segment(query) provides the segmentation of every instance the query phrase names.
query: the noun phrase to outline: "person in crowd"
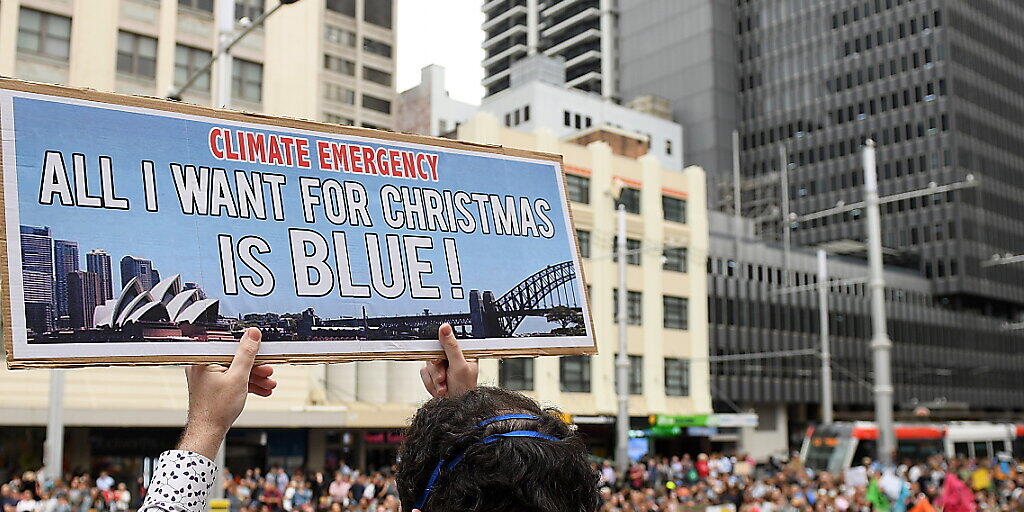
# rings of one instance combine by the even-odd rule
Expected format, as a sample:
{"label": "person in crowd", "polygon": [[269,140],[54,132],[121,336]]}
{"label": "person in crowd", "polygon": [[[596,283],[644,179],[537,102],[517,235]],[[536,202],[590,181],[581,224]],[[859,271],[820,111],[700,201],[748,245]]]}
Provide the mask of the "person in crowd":
{"label": "person in crowd", "polygon": [[113,478],[106,471],[102,471],[99,475],[96,480],[96,487],[101,491],[108,491],[113,488],[115,482]]}

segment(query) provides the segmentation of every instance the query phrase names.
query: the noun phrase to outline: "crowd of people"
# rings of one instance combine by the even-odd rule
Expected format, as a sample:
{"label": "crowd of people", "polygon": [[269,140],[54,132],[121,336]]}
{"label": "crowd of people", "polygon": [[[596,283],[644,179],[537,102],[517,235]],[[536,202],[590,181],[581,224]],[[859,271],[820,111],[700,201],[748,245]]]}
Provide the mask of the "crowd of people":
{"label": "crowd of people", "polygon": [[[937,455],[917,464],[906,461],[893,470],[884,471],[870,459],[840,474],[805,469],[797,460],[758,465],[749,455],[701,454],[698,456],[649,457],[632,465],[624,475],[616,472],[610,462],[593,465],[600,476],[600,512],[805,512],[1024,512],[1024,468],[1019,461],[1006,459],[947,459]],[[229,512],[398,512],[399,506],[397,485],[391,471],[363,473],[343,464],[333,475],[295,471],[290,474],[281,467],[224,474],[223,487]],[[43,477],[41,473],[26,472],[0,487],[3,512],[126,512],[138,508],[145,491],[140,481],[134,489],[103,471],[94,478],[87,474],[72,476],[66,482]]]}
{"label": "crowd of people", "polygon": [[0,486],[0,500],[4,512],[125,512],[136,509],[141,502],[140,493],[133,493],[125,482],[118,483],[108,472],[100,472],[94,479],[88,474],[76,475],[65,481],[46,477],[44,470],[38,472],[27,471]]}
{"label": "crowd of people", "polygon": [[805,468],[795,459],[789,463],[780,463],[758,466],[749,456],[708,455],[702,454],[697,457],[651,457],[632,465],[624,476],[617,475],[608,462],[601,469],[601,512],[670,512],[695,510],[749,512],[927,512],[1024,511],[1024,468],[1019,461],[1008,459],[946,459],[939,454],[917,464],[906,460],[896,468],[885,471],[874,461],[865,458],[860,465],[839,474]]}

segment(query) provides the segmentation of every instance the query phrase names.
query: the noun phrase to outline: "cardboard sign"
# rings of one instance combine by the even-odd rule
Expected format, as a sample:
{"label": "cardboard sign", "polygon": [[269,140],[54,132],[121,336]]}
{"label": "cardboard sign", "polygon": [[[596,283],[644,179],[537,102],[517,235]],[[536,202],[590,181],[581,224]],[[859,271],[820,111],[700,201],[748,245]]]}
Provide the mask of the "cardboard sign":
{"label": "cardboard sign", "polygon": [[244,328],[255,325],[264,331],[259,360],[270,362],[334,362],[367,359],[426,359],[438,356],[437,327],[450,322],[471,356],[588,354],[596,352],[559,156],[460,142],[223,111],[156,100],[0,79],[4,222],[2,246],[4,336],[9,367],[227,362]]}

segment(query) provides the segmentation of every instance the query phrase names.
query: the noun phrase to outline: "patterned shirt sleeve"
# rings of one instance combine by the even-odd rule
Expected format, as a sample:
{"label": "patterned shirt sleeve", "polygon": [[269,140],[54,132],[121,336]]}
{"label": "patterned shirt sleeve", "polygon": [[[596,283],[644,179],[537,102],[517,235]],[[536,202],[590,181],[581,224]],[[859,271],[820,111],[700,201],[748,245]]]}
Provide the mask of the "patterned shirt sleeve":
{"label": "patterned shirt sleeve", "polygon": [[208,509],[207,504],[210,490],[214,483],[217,469],[215,463],[202,455],[190,451],[180,450],[170,450],[162,453],[154,470],[153,476],[144,501],[138,512],[204,512]]}

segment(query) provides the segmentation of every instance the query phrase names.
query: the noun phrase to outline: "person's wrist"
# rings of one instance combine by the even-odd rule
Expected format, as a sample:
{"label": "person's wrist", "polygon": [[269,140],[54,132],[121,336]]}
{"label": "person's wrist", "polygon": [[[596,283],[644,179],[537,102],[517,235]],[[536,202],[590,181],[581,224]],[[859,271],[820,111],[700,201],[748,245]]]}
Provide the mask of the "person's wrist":
{"label": "person's wrist", "polygon": [[226,427],[208,422],[189,419],[186,424],[184,432],[178,446],[178,450],[185,450],[200,454],[211,460],[215,460],[218,451],[226,436],[229,427]]}

